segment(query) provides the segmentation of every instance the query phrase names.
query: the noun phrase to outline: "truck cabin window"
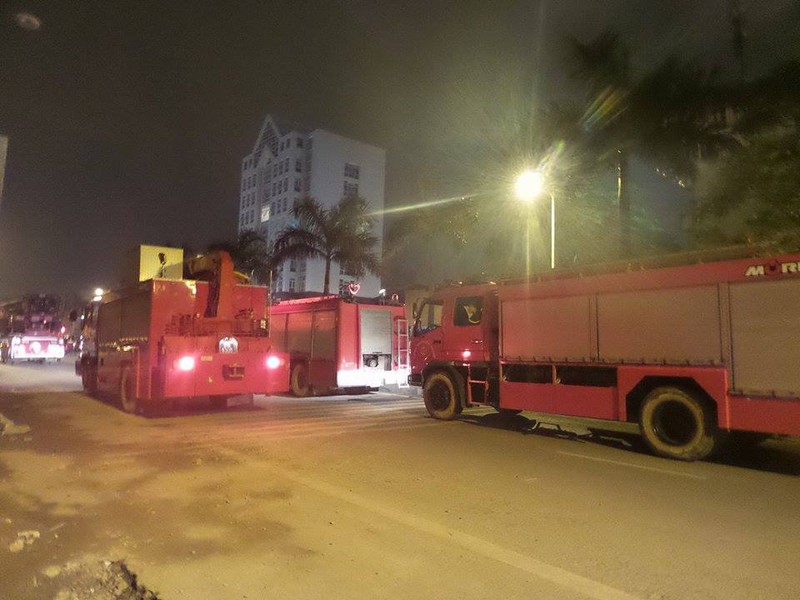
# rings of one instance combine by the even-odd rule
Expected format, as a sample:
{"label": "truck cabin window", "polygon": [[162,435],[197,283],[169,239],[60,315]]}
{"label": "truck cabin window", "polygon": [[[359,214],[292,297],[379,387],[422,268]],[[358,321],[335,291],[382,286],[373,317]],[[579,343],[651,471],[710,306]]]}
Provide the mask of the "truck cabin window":
{"label": "truck cabin window", "polygon": [[457,326],[471,326],[480,324],[482,316],[483,298],[479,297],[465,297],[457,298],[455,304],[455,311],[453,323]]}
{"label": "truck cabin window", "polygon": [[443,303],[438,300],[424,300],[415,312],[413,335],[418,335],[436,329],[442,325]]}

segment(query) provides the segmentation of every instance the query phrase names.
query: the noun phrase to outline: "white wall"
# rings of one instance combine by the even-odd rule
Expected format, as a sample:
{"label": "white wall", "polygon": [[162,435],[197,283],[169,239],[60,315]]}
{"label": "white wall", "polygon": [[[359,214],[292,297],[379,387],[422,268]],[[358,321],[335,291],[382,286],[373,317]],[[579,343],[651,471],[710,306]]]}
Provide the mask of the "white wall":
{"label": "white wall", "polygon": [[[380,257],[382,248],[385,168],[386,153],[383,149],[326,131],[317,129],[311,134],[312,148],[310,195],[327,208],[339,202],[344,195],[344,183],[346,179],[344,174],[345,162],[359,166],[359,178],[346,180],[359,184],[358,194],[366,200],[375,214],[373,234],[379,239],[374,251]],[[358,296],[372,297],[377,295],[382,283],[377,276],[368,275],[360,279],[361,289]],[[331,289],[334,293],[338,291],[339,275],[338,265],[333,265],[331,271]],[[313,273],[318,276],[317,280],[321,289],[324,269],[322,263],[314,266]],[[308,270],[308,282],[312,283],[312,269]]]}

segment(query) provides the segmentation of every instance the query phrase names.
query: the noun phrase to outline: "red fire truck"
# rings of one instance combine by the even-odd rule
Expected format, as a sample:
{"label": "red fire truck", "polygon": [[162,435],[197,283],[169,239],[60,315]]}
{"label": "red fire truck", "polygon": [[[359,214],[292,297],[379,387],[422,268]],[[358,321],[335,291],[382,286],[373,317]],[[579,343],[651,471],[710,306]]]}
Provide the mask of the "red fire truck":
{"label": "red fire truck", "polygon": [[289,388],[289,356],[275,350],[267,332],[267,288],[237,283],[232,262],[227,252],[219,252],[189,260],[189,269],[199,277],[206,277],[209,281],[150,279],[122,291],[105,294],[102,301],[91,305],[84,316],[83,351],[75,366],[87,393],[116,398],[127,413],[167,403],[178,398],[208,396],[215,407],[225,407],[230,396],[286,392]]}
{"label": "red fire truck", "polygon": [[800,254],[764,258],[740,259],[701,264],[630,268],[584,275],[553,272],[526,281],[455,287],[440,290],[416,307],[411,344],[411,384],[423,386],[425,405],[433,418],[454,419],[464,407],[485,403],[502,412],[529,411],[637,423],[647,445],[658,455],[683,460],[707,458],[727,437],[756,438],[761,434],[800,435]]}
{"label": "red fire truck", "polygon": [[367,303],[337,296],[323,296],[285,301],[272,305],[270,314],[271,336],[277,348],[290,353],[291,367],[291,390],[295,396],[305,396],[311,393],[326,393],[339,390],[365,390],[389,387],[407,386],[408,368],[408,335],[404,307],[396,303],[390,304]]}
{"label": "red fire truck", "polygon": [[61,303],[60,297],[49,294],[30,294],[13,301],[0,305],[0,359],[4,363],[16,361],[59,361],[64,358],[65,352],[62,325],[58,317]]}

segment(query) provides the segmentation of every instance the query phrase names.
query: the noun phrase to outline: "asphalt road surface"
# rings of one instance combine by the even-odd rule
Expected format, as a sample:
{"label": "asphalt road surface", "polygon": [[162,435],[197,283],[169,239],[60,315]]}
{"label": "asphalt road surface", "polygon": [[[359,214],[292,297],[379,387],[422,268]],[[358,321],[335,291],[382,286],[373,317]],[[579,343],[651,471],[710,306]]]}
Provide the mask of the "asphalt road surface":
{"label": "asphalt road surface", "polygon": [[459,421],[444,423],[428,418],[420,399],[396,393],[302,399],[258,396],[255,406],[213,411],[202,400],[152,418],[133,417],[83,394],[68,362],[57,365],[0,365],[0,598],[315,599],[596,599],[601,600],[800,599],[800,444],[794,439],[771,440],[718,462],[680,463],[649,456],[624,431],[591,435],[597,425],[530,415],[504,420],[488,409],[470,410]]}

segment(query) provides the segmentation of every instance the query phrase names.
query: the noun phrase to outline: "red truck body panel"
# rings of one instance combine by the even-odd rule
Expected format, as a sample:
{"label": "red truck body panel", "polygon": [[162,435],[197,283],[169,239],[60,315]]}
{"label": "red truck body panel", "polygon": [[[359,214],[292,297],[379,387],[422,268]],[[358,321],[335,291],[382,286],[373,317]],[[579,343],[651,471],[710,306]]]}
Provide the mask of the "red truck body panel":
{"label": "red truck body panel", "polygon": [[[375,388],[387,385],[405,385],[408,373],[407,362],[401,354],[406,351],[404,306],[391,304],[371,304],[346,300],[338,296],[326,296],[283,301],[270,306],[270,335],[277,349],[290,353],[292,361],[304,361],[308,366],[309,383],[315,391],[322,392],[350,388]],[[403,333],[398,336],[399,326]]]}

